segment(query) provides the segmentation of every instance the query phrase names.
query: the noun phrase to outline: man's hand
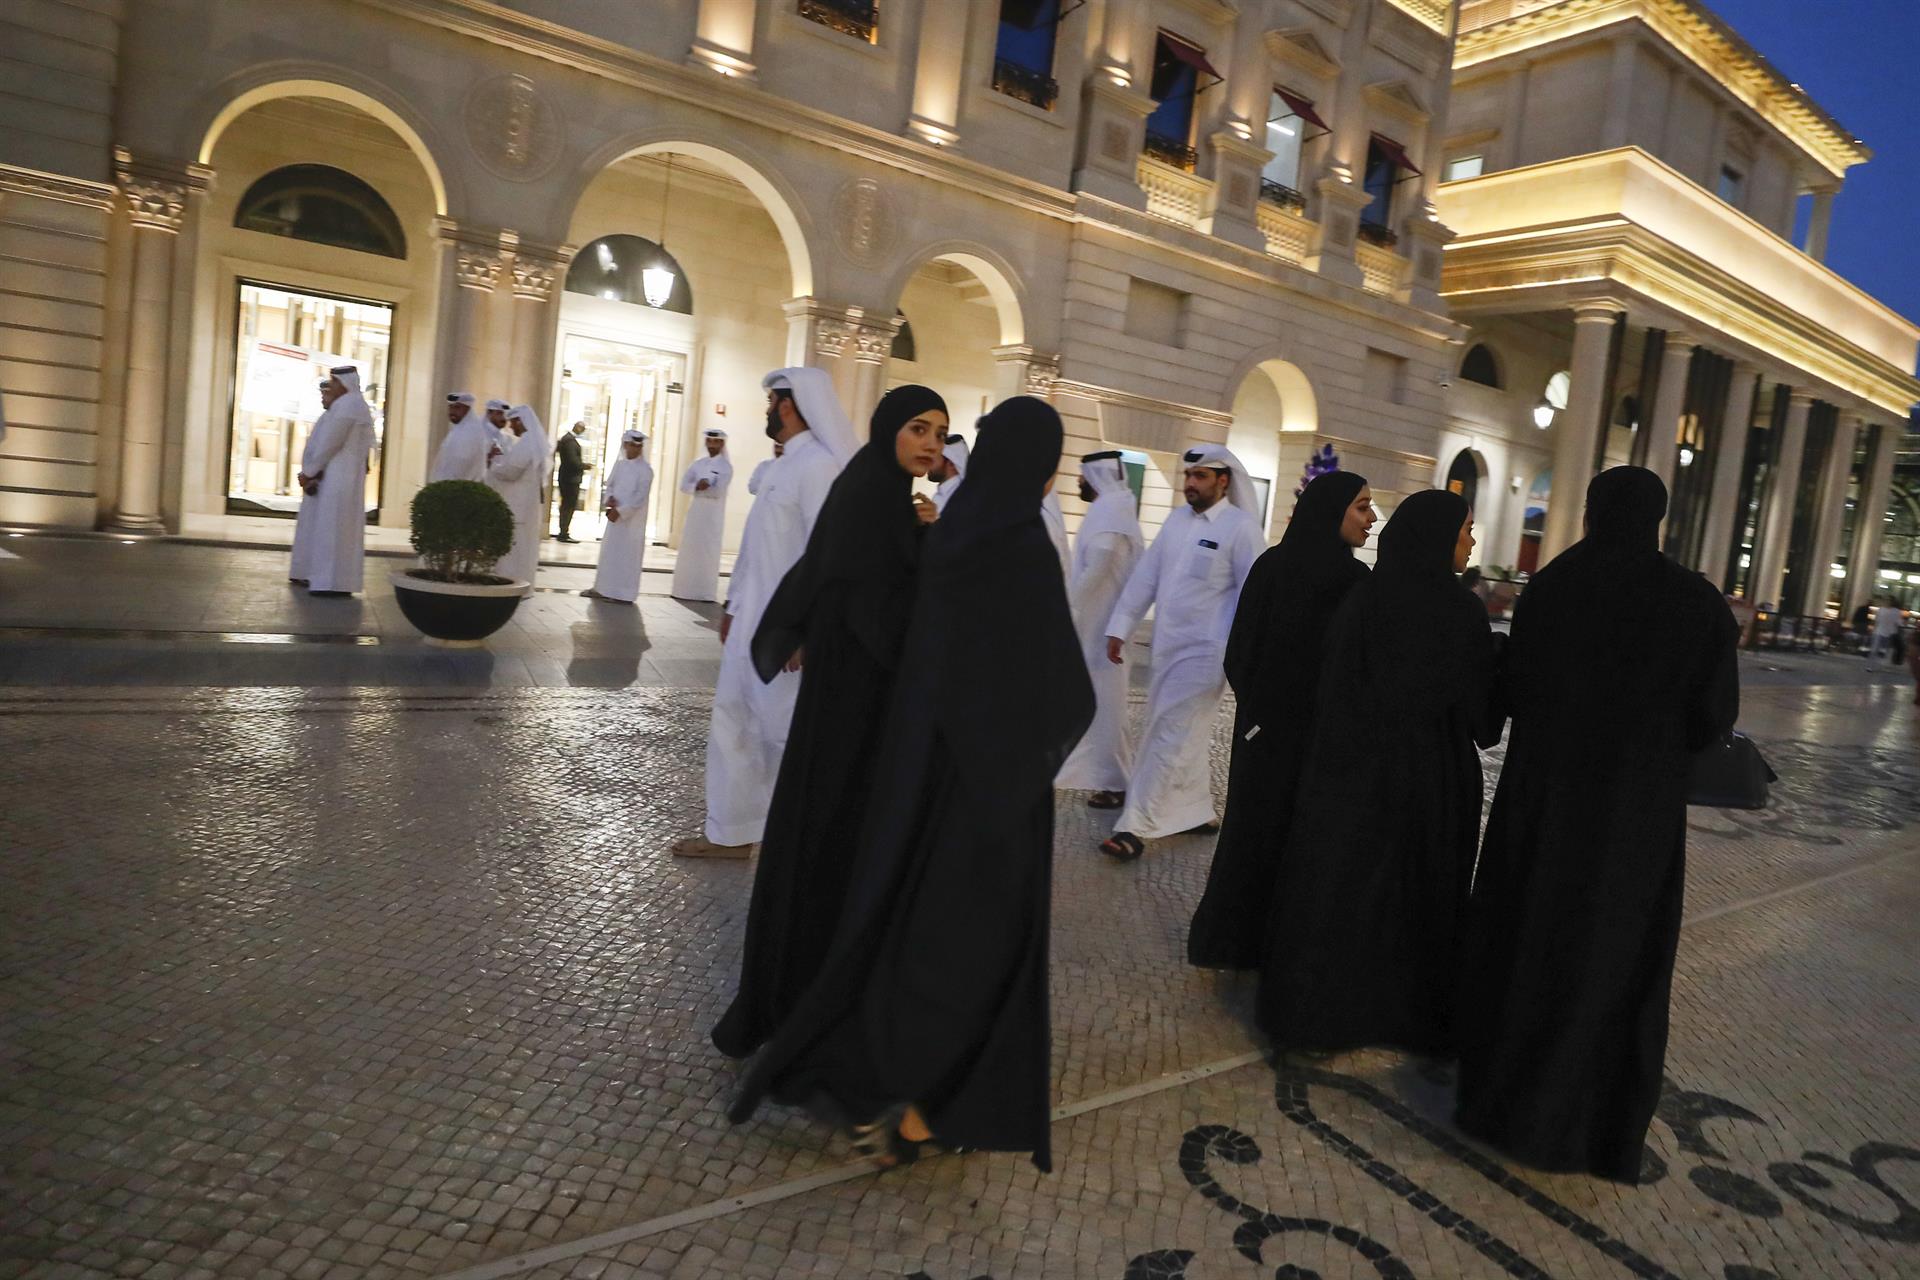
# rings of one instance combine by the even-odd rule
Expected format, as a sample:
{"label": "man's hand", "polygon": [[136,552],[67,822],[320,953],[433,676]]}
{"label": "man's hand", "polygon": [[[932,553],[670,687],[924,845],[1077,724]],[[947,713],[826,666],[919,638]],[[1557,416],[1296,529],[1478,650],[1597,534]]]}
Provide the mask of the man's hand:
{"label": "man's hand", "polygon": [[720,639],[723,646],[726,642],[730,632],[732,621],[732,615],[729,613],[724,613],[720,625]]}
{"label": "man's hand", "polygon": [[618,508],[610,507],[605,510],[606,518],[611,522],[618,522],[619,518]]}
{"label": "man's hand", "polygon": [[798,672],[803,668],[804,648],[797,649],[782,668],[787,672]]}
{"label": "man's hand", "polygon": [[701,492],[707,490],[710,486],[710,481],[702,479],[696,483],[696,492]]}
{"label": "man's hand", "polygon": [[923,494],[913,494],[913,500],[916,516],[923,525],[934,523],[938,517],[938,507]]}
{"label": "man's hand", "polygon": [[1124,665],[1123,653],[1125,644],[1124,638],[1115,636],[1107,636],[1107,655],[1110,662],[1116,665]]}

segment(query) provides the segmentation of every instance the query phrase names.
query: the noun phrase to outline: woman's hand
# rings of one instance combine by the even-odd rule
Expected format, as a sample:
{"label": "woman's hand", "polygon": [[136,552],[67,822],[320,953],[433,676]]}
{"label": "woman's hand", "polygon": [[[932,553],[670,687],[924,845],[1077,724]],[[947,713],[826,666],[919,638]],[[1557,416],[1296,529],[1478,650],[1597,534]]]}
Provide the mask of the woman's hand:
{"label": "woman's hand", "polygon": [[797,672],[802,669],[804,658],[804,647],[795,650],[784,666],[785,672]]}
{"label": "woman's hand", "polygon": [[933,524],[938,518],[938,509],[932,501],[923,495],[915,493],[912,497],[915,509],[915,514],[923,525]]}

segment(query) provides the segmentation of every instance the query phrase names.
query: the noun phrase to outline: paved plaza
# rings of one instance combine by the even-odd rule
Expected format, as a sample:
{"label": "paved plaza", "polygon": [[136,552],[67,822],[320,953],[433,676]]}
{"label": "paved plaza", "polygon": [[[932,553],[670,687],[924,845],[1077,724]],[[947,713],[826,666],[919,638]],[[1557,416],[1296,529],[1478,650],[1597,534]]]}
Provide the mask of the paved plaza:
{"label": "paved plaza", "polygon": [[271,597],[271,552],[25,539],[0,576],[0,827],[9,881],[0,909],[0,1277],[685,1277],[690,1276],[1087,1277],[1577,1277],[1742,1280],[1920,1276],[1920,724],[1909,685],[1851,659],[1747,658],[1743,722],[1783,776],[1769,811],[1695,812],[1668,1081],[1641,1188],[1531,1173],[1490,1156],[1451,1130],[1445,1065],[1371,1053],[1270,1063],[1250,1022],[1251,984],[1184,965],[1184,927],[1204,881],[1211,840],[1183,836],[1122,867],[1091,852],[1109,820],[1059,797],[1053,956],[1056,1173],[1044,1176],[1013,1154],[942,1155],[878,1175],[797,1112],[726,1124],[737,1068],[706,1043],[736,973],[751,868],[671,859],[665,846],[697,827],[709,676],[671,662],[712,663],[711,614],[655,596],[618,617],[558,591],[532,600],[486,672],[431,666],[377,584],[363,602]]}

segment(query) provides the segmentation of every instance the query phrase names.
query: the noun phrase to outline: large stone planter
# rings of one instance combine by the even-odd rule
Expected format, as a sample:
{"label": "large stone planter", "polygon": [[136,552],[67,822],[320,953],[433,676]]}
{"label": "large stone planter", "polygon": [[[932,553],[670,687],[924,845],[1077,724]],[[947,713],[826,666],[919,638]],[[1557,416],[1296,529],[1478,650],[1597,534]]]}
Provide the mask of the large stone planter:
{"label": "large stone planter", "polygon": [[485,638],[507,624],[527,592],[527,583],[514,581],[489,584],[439,582],[417,576],[411,570],[393,572],[390,577],[402,614],[432,642],[449,647],[478,647]]}

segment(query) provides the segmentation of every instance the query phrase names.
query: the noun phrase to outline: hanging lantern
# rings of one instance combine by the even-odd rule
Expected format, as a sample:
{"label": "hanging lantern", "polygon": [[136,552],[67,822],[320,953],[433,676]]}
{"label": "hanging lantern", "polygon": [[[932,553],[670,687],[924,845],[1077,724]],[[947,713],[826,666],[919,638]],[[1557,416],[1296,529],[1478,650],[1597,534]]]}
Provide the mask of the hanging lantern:
{"label": "hanging lantern", "polygon": [[663,190],[661,228],[657,243],[659,257],[642,271],[643,292],[648,305],[657,308],[665,306],[672,296],[678,275],[670,265],[671,259],[666,252],[665,243],[671,187],[672,154],[668,152]]}

